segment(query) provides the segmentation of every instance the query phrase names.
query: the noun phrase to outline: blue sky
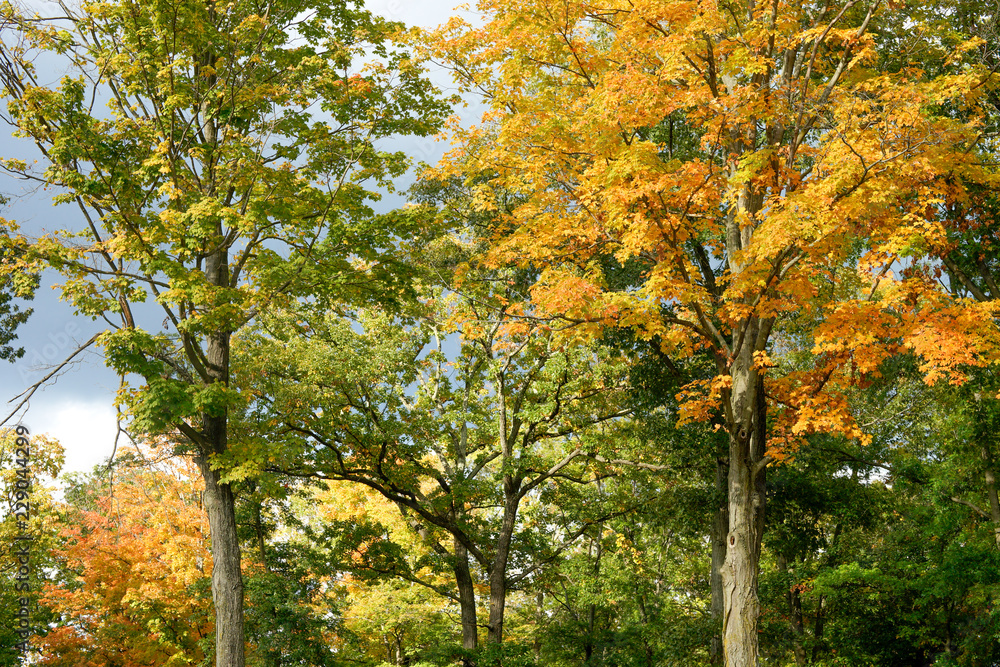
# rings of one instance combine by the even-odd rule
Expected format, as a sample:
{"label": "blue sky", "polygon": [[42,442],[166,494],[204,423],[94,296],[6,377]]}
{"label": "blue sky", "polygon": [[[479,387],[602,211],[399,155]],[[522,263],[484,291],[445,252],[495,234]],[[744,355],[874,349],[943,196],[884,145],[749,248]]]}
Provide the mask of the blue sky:
{"label": "blue sky", "polygon": [[[116,430],[113,398],[118,386],[118,377],[106,369],[98,350],[89,350],[78,357],[58,378],[36,393],[21,420],[34,434],[45,433],[60,439],[68,454],[65,471],[89,470],[112,454]],[[58,276],[47,273],[32,305],[34,314],[20,330],[18,344],[25,349],[25,357],[12,364],[0,361],[0,405],[4,417],[14,408],[8,401],[44,376],[57,364],[103,327],[87,318],[75,315],[71,307],[58,299]],[[0,193],[11,198],[10,205],[0,209],[0,217],[15,221],[28,235],[41,235],[47,230],[77,227],[81,220],[80,212],[69,205],[52,206],[52,193],[0,174]],[[366,3],[371,11],[393,20],[426,27],[439,25],[455,12],[455,0],[374,0]],[[398,146],[419,161],[435,162],[444,150],[444,144],[431,139],[401,140]],[[9,128],[0,127],[0,156],[26,158],[36,155],[31,144],[11,137]],[[55,81],[63,74],[55,63],[48,72],[40,65],[39,78]],[[438,72],[434,77],[440,86],[447,87],[451,81],[446,73]],[[399,199],[395,197],[383,200],[384,207],[398,205]]]}

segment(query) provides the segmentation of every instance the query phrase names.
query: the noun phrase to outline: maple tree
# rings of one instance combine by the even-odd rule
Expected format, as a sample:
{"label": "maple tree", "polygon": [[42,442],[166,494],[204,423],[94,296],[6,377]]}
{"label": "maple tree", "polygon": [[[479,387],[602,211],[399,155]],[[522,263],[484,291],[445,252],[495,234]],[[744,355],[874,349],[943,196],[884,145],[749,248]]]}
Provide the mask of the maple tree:
{"label": "maple tree", "polygon": [[[22,310],[16,299],[31,300],[37,285],[37,276],[22,273],[11,275],[5,271],[0,273],[0,360],[4,359],[13,361],[24,355],[24,348],[15,348],[11,345],[16,338],[16,329],[24,323],[31,314],[31,309]],[[0,248],[0,265],[10,263],[13,259],[9,250]],[[0,235],[9,236],[8,230],[0,223]],[[6,203],[5,198],[0,194],[0,206]]]}
{"label": "maple tree", "polygon": [[449,658],[460,653],[461,630],[452,620],[461,614],[452,595],[440,594],[454,575],[421,533],[413,530],[410,522],[391,501],[369,487],[345,482],[328,482],[311,491],[308,509],[300,513],[303,523],[312,527],[305,532],[304,541],[315,553],[315,560],[329,564],[323,575],[345,595],[340,608],[341,622],[337,631],[343,650],[358,654],[358,660],[402,665],[436,659],[451,662]]}
{"label": "maple tree", "polygon": [[[872,28],[897,11],[892,4],[851,0],[816,5],[798,2],[519,3],[485,0],[478,5],[486,20],[479,28],[455,19],[435,34],[430,47],[468,90],[483,91],[490,108],[481,127],[453,128],[459,144],[439,169],[444,173],[496,174],[480,191],[481,206],[490,207],[492,186],[524,197],[491,252],[494,263],[533,267],[539,274],[532,290],[534,314],[578,323],[576,334],[612,326],[632,328],[673,356],[708,352],[715,360],[715,377],[683,388],[686,421],[718,417],[728,436],[728,533],[722,579],[725,606],[722,630],[726,665],[758,665],[758,578],[767,466],[790,455],[815,431],[863,439],[842,392],[858,374],[874,374],[889,355],[908,348],[921,357],[927,381],[965,379],[961,368],[991,363],[998,347],[993,304],[953,300],[919,261],[947,229],[936,212],[943,202],[962,200],[970,183],[992,183],[994,177],[976,158],[983,101],[996,80],[985,68],[962,65],[960,54],[979,43],[969,39],[954,45],[952,65],[930,75],[911,62],[895,70],[881,69]],[[782,327],[794,320],[816,355],[808,368],[783,372],[771,357],[780,346]],[[624,290],[609,287],[608,264],[637,266],[640,279]]]}
{"label": "maple tree", "polygon": [[[247,391],[256,398],[247,419],[266,448],[244,437],[245,449],[233,451],[233,474],[255,475],[262,469],[304,477],[348,481],[369,486],[395,503],[453,572],[454,590],[431,583],[431,587],[460,604],[465,649],[477,647],[476,595],[470,560],[485,573],[489,585],[488,641],[502,641],[507,591],[530,576],[550,554],[525,554],[518,572],[510,572],[516,539],[527,540],[519,514],[525,498],[555,483],[587,483],[621,465],[652,465],[620,459],[616,452],[617,422],[629,412],[620,402],[625,361],[606,348],[561,346],[549,328],[527,326],[504,306],[518,287],[517,276],[480,277],[468,266],[458,292],[430,283],[433,274],[447,283],[469,255],[469,240],[450,234],[431,239],[423,253],[424,267],[433,266],[419,294],[426,302],[397,317],[383,312],[337,313],[323,304],[302,303],[286,312],[263,318],[257,334],[240,338],[239,361]],[[578,525],[555,550],[570,544],[584,529]],[[426,585],[426,581],[403,569],[398,572]]]}
{"label": "maple tree", "polygon": [[[109,323],[97,340],[109,365],[124,377],[118,400],[127,407],[136,433],[169,434],[196,457],[206,486],[205,507],[211,522],[217,665],[239,667],[244,664],[243,587],[233,491],[215,459],[229,449],[229,413],[241,400],[230,386],[230,339],[259,313],[304,293],[316,298],[363,296],[390,300],[407,289],[380,254],[394,245],[393,231],[371,223],[369,203],[378,197],[364,183],[386,186],[407,168],[406,156],[376,147],[385,136],[432,133],[445,110],[417,66],[390,38],[399,26],[370,15],[359,3],[288,0],[220,3],[116,0],[67,6],[63,17],[32,18],[5,2],[0,8],[3,43],[0,70],[8,123],[41,151],[40,168],[14,155],[3,158],[4,169],[55,189],[55,201],[76,207],[80,226],[31,239],[16,232],[3,239],[3,276],[27,275],[47,267],[62,273],[62,295],[80,314]],[[33,62],[39,53],[62,59],[71,73],[52,86],[42,79]]]}
{"label": "maple tree", "polygon": [[40,601],[55,617],[48,632],[34,641],[43,665],[120,664],[125,665],[168,664],[202,664],[213,629],[207,584],[213,567],[198,471],[190,459],[161,462],[128,460],[114,468],[113,479],[106,468],[91,476],[77,476],[67,492],[68,503],[61,508],[59,546],[53,550],[58,575],[46,583]]}

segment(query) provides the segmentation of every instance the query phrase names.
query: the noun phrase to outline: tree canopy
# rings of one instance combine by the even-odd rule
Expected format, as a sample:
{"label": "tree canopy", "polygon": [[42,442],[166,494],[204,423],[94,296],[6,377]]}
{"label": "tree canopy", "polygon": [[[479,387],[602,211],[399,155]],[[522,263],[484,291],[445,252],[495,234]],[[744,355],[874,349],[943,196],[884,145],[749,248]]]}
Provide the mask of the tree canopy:
{"label": "tree canopy", "polygon": [[[3,169],[49,187],[68,212],[66,228],[37,237],[7,220],[0,241],[0,357],[13,357],[13,329],[27,317],[9,299],[29,296],[41,271],[57,272],[63,297],[79,314],[107,324],[92,341],[122,378],[118,403],[139,449],[105,470],[69,480],[64,502],[45,497],[39,545],[46,564],[35,644],[41,664],[477,665],[989,665],[1000,653],[995,609],[1000,522],[997,482],[1000,341],[996,236],[998,73],[996,9],[976,2],[613,0],[602,3],[481,0],[474,23],[456,17],[433,31],[410,31],[352,2],[108,0],[43,19],[3,4],[0,69],[7,124],[40,151],[40,161],[3,155]],[[395,142],[442,131],[453,141],[443,160],[422,170],[397,210],[379,203],[414,162]],[[446,68],[462,94],[487,104],[482,120],[446,118],[453,104],[427,79],[431,62]],[[39,69],[40,57],[59,59],[71,72],[55,84]]]}

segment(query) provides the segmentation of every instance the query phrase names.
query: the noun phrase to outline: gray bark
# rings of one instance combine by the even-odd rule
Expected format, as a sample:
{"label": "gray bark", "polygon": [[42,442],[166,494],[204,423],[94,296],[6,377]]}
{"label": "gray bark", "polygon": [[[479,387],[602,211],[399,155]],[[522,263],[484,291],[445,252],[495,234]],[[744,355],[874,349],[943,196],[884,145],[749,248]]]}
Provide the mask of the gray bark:
{"label": "gray bark", "polygon": [[722,621],[724,617],[725,605],[722,578],[722,569],[726,558],[729,523],[728,501],[726,497],[728,466],[724,460],[718,458],[716,469],[716,489],[721,499],[713,520],[711,535],[712,547],[712,556],[710,577],[711,595],[711,604],[710,609],[714,630],[710,646],[710,664],[719,666],[724,662],[722,631]]}
{"label": "gray bark", "polygon": [[[215,609],[216,653],[216,667],[245,667],[243,591],[240,548],[236,525],[234,496],[230,485],[221,481],[219,471],[212,469],[212,455],[225,453],[228,446],[228,413],[223,409],[213,414],[203,414],[203,440],[196,460],[205,484],[205,502],[211,534],[211,546],[213,559],[212,590]],[[208,335],[205,351],[206,370],[212,382],[228,384],[230,364],[230,331],[222,331]],[[205,266],[205,277],[212,285],[229,286],[228,259],[225,251],[221,250],[207,256]]]}
{"label": "gray bark", "polygon": [[519,493],[520,481],[508,479],[505,482],[505,494],[506,498],[500,532],[498,536],[495,553],[489,572],[490,593],[488,629],[488,643],[502,643],[503,627],[507,586],[506,574],[512,539],[520,498]]}
{"label": "gray bark", "polygon": [[474,584],[471,574],[467,549],[458,539],[453,538],[454,562],[454,570],[459,596],[463,644],[463,648],[467,650],[475,650],[478,645],[478,631]]}
{"label": "gray bark", "polygon": [[241,558],[236,527],[234,498],[230,485],[219,482],[219,472],[211,469],[210,463],[205,456],[198,456],[197,460],[205,485],[205,503],[211,534],[211,547],[213,559],[212,582],[212,592],[215,609],[216,644],[216,667],[240,667],[244,666],[243,585],[241,569]]}

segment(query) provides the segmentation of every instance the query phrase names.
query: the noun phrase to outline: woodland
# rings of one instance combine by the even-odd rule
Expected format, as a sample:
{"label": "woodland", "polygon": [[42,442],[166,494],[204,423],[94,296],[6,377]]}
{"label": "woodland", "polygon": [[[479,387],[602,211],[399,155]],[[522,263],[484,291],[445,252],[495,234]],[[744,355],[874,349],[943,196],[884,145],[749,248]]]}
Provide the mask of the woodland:
{"label": "woodland", "polygon": [[[0,217],[0,358],[19,358],[18,333],[41,275],[58,275],[61,298],[102,329],[80,349],[96,350],[121,379],[116,402],[129,443],[90,473],[62,474],[63,446],[43,434],[30,435],[31,519],[18,523],[20,449],[11,420],[0,434],[0,664],[55,667],[538,666],[1000,666],[1000,253],[1000,74],[1000,14],[988,0],[483,0],[433,30],[403,26],[348,0],[110,0],[61,5],[41,16],[5,1],[0,4],[0,118],[35,153],[0,156],[5,175],[36,184],[64,210],[65,229],[38,235]],[[25,530],[32,538],[30,587],[17,588],[14,543]],[[450,141],[443,159],[427,165],[403,149],[412,138]],[[25,653],[15,632],[21,599],[30,602],[33,636]],[[486,108],[480,119],[457,116],[464,102]],[[54,81],[44,64],[56,58],[66,74]]]}

